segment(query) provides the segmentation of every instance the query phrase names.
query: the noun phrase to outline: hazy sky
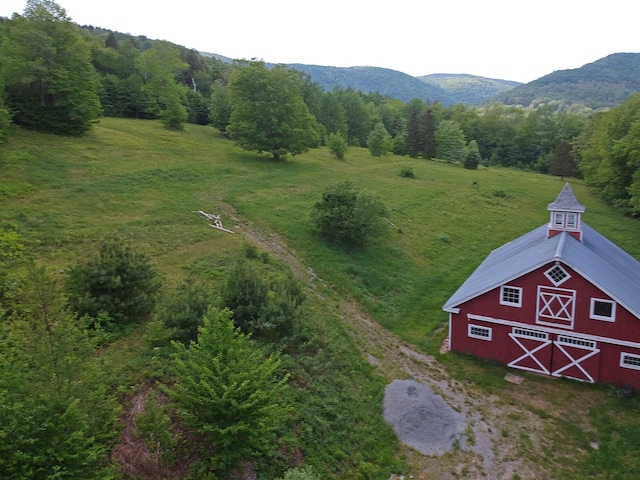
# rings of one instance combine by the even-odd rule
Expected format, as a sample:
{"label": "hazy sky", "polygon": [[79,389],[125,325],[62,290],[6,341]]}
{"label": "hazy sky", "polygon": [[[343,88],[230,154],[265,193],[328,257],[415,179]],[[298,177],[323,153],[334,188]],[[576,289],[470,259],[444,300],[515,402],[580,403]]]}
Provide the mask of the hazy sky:
{"label": "hazy sky", "polygon": [[[375,66],[393,69],[415,76],[437,73],[467,73],[485,77],[528,82],[557,70],[577,68],[613,53],[624,52],[640,52],[640,36],[637,31],[640,6],[633,0],[538,0],[534,1],[512,0],[325,0],[318,1],[284,0],[57,0],[74,22],[157,39],[164,39],[183,46],[235,58],[257,58],[273,63],[298,63],[334,66]],[[0,17],[24,12],[25,0],[0,0]]]}

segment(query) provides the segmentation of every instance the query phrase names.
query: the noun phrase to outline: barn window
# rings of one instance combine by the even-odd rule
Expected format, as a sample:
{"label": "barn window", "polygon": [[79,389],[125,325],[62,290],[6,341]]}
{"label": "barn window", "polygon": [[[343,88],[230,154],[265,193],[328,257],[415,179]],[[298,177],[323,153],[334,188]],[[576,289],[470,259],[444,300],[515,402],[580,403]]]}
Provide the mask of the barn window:
{"label": "barn window", "polygon": [[608,300],[595,298],[591,298],[590,317],[592,319],[608,321],[615,322],[615,316],[616,306],[615,302]]}
{"label": "barn window", "polygon": [[555,266],[545,272],[545,274],[554,285],[558,286],[570,278],[570,275],[566,271],[566,270],[559,265],[555,265]]}
{"label": "barn window", "polygon": [[577,227],[577,215],[574,213],[567,213],[567,228],[570,229],[576,229]]}
{"label": "barn window", "polygon": [[490,341],[492,340],[492,329],[488,327],[484,327],[476,325],[468,324],[468,336],[473,338]]}
{"label": "barn window", "polygon": [[640,370],[640,355],[636,355],[622,352],[620,359],[620,366],[626,368]]}
{"label": "barn window", "polygon": [[500,304],[512,306],[521,307],[522,303],[521,295],[522,293],[522,288],[519,287],[501,286]]}
{"label": "barn window", "polygon": [[553,218],[554,227],[561,228],[565,227],[564,226],[564,213],[559,212],[555,212]]}

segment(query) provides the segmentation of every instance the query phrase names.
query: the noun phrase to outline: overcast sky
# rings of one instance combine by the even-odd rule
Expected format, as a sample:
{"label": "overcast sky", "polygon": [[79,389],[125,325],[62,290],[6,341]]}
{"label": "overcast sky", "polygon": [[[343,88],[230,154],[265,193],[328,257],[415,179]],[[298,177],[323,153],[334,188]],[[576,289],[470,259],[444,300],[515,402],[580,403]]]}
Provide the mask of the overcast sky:
{"label": "overcast sky", "polygon": [[[529,82],[557,70],[577,68],[613,53],[640,52],[640,36],[637,31],[640,6],[633,0],[541,0],[531,1],[507,0],[322,0],[318,1],[284,0],[57,0],[74,22],[172,42],[190,48],[234,58],[258,58],[270,63],[298,63],[332,66],[373,66],[393,69],[415,76],[437,73],[465,73],[492,78]],[[25,0],[0,0],[0,17],[24,12]]]}

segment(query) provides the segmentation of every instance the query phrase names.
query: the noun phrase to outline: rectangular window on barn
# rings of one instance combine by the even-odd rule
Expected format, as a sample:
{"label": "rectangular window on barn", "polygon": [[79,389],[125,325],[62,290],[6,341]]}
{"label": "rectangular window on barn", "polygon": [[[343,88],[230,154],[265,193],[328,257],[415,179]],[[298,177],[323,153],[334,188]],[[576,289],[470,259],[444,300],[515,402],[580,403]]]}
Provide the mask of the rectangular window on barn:
{"label": "rectangular window on barn", "polygon": [[636,355],[622,352],[620,359],[620,366],[626,368],[634,369],[636,370],[640,370],[640,355]]}
{"label": "rectangular window on barn", "polygon": [[473,338],[490,341],[492,340],[492,329],[488,327],[484,327],[476,325],[468,324],[468,336]]}
{"label": "rectangular window on barn", "polygon": [[505,305],[517,307],[522,307],[522,288],[519,287],[503,286],[502,285],[500,293],[500,304]]}
{"label": "rectangular window on barn", "polygon": [[616,303],[612,301],[608,300],[595,298],[591,298],[590,313],[590,318],[593,319],[606,321],[613,322],[615,321]]}

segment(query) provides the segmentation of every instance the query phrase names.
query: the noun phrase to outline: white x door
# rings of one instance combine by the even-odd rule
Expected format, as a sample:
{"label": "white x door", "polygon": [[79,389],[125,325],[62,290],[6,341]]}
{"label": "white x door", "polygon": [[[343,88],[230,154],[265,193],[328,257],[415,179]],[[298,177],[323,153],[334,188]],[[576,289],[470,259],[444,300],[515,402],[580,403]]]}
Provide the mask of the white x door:
{"label": "white x door", "polygon": [[559,336],[554,342],[552,373],[553,376],[561,377],[560,376],[593,383],[598,380],[599,361],[598,356],[599,350],[595,341],[566,336]]}
{"label": "white x door", "polygon": [[547,333],[531,330],[519,328],[514,328],[508,336],[515,342],[515,348],[512,349],[512,355],[513,360],[508,363],[508,366],[515,368],[549,375],[551,367],[551,359],[552,343]]}

